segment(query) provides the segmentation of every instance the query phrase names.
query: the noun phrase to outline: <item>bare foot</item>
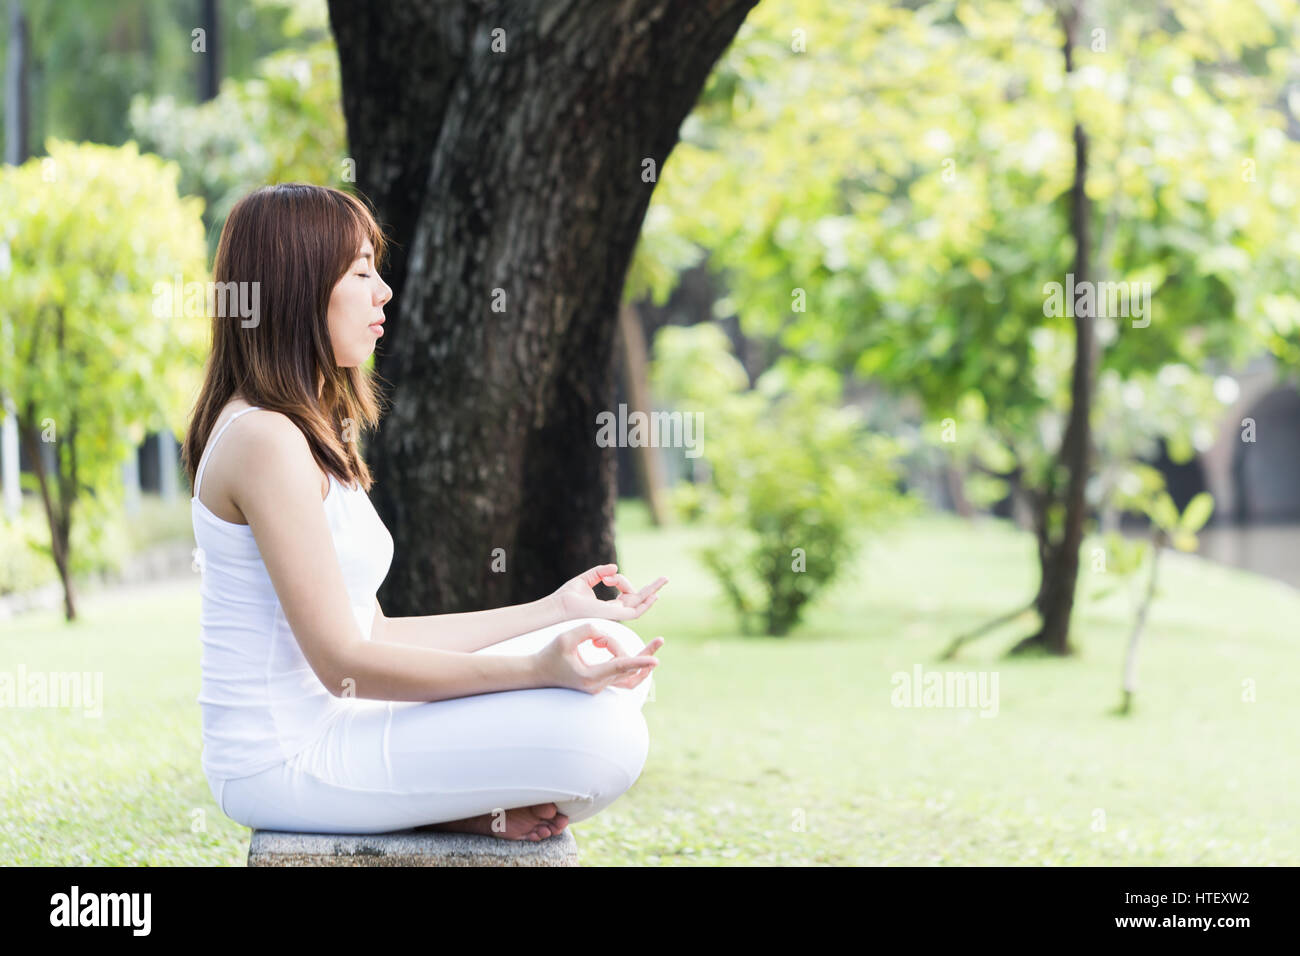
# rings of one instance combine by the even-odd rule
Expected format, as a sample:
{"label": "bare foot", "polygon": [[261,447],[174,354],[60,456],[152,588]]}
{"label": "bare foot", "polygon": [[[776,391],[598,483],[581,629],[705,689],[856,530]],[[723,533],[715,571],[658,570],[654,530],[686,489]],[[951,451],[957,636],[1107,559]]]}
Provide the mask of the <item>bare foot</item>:
{"label": "bare foot", "polygon": [[493,824],[500,816],[490,813],[464,819],[428,825],[422,829],[450,832],[462,832],[518,840],[540,841],[563,831],[568,822],[567,816],[559,812],[554,802],[504,810],[504,830],[493,828]]}

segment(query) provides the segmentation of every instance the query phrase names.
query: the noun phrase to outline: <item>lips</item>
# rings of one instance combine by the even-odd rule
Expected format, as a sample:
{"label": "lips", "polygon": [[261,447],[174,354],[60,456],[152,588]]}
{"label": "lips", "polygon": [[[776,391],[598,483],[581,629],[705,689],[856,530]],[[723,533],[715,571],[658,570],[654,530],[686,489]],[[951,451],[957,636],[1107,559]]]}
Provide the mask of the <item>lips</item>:
{"label": "lips", "polygon": [[381,319],[369,325],[368,327],[372,332],[378,336],[383,336],[383,326],[385,319],[381,318]]}

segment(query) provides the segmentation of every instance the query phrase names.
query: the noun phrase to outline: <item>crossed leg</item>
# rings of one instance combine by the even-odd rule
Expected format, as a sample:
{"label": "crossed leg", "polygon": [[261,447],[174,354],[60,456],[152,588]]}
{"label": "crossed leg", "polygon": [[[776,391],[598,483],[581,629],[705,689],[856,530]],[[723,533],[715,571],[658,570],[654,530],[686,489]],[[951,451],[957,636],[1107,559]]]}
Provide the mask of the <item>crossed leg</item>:
{"label": "crossed leg", "polygon": [[[375,833],[432,825],[517,839],[542,839],[598,812],[631,787],[640,774],[649,751],[648,733],[642,710],[652,675],[635,688],[610,687],[594,695],[565,688],[533,688],[428,702],[361,701],[330,726],[320,739],[285,763],[257,775],[225,782],[222,807],[232,819],[255,828],[335,833]],[[560,633],[585,622],[574,619],[486,647],[475,653],[533,653]],[[613,621],[596,622],[630,654],[645,646],[633,631]],[[585,644],[580,652],[590,663],[611,657],[609,651]]]}

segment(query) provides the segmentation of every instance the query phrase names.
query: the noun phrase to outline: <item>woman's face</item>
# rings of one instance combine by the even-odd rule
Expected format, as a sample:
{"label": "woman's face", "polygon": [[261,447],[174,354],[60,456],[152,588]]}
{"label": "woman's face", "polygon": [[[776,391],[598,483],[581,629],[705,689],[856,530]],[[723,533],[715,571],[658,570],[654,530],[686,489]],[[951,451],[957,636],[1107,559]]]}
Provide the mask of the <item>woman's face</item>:
{"label": "woman's face", "polygon": [[353,367],[362,364],[373,351],[376,343],[382,335],[385,318],[382,307],[392,297],[392,290],[379,276],[373,262],[373,248],[367,239],[363,244],[357,258],[333,289],[328,308],[327,323],[337,365],[343,367]]}

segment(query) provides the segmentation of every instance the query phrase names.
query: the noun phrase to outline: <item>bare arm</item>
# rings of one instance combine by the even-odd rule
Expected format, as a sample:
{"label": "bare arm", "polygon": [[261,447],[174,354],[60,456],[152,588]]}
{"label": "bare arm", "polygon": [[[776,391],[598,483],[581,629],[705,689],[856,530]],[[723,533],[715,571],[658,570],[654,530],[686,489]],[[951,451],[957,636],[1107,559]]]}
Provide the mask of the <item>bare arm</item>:
{"label": "bare arm", "polygon": [[[659,589],[669,580],[663,577],[636,591],[624,575],[617,573],[617,564],[610,563],[593,567],[569,580],[552,594],[530,603],[483,611],[424,616],[385,617],[377,601],[371,639],[375,641],[471,652],[521,634],[567,620],[590,617],[622,621],[637,618],[655,603]],[[604,600],[595,597],[592,589],[602,582],[621,592],[616,599]]]}
{"label": "bare arm", "polygon": [[464,652],[472,652],[518,635],[564,621],[557,599],[552,595],[528,603],[481,611],[422,616],[384,617],[377,600],[375,622],[371,637],[372,641]]}
{"label": "bare arm", "polygon": [[[227,453],[237,457],[241,478],[231,495],[251,528],[286,617],[306,659],[324,686],[334,695],[398,701],[428,701],[549,685],[534,656],[476,655],[456,650],[364,639],[353,616],[321,497],[321,473],[301,432],[288,419],[275,413],[247,416],[231,431]],[[480,638],[458,637],[447,644],[467,647]],[[389,630],[385,621],[376,619],[382,635]]]}

